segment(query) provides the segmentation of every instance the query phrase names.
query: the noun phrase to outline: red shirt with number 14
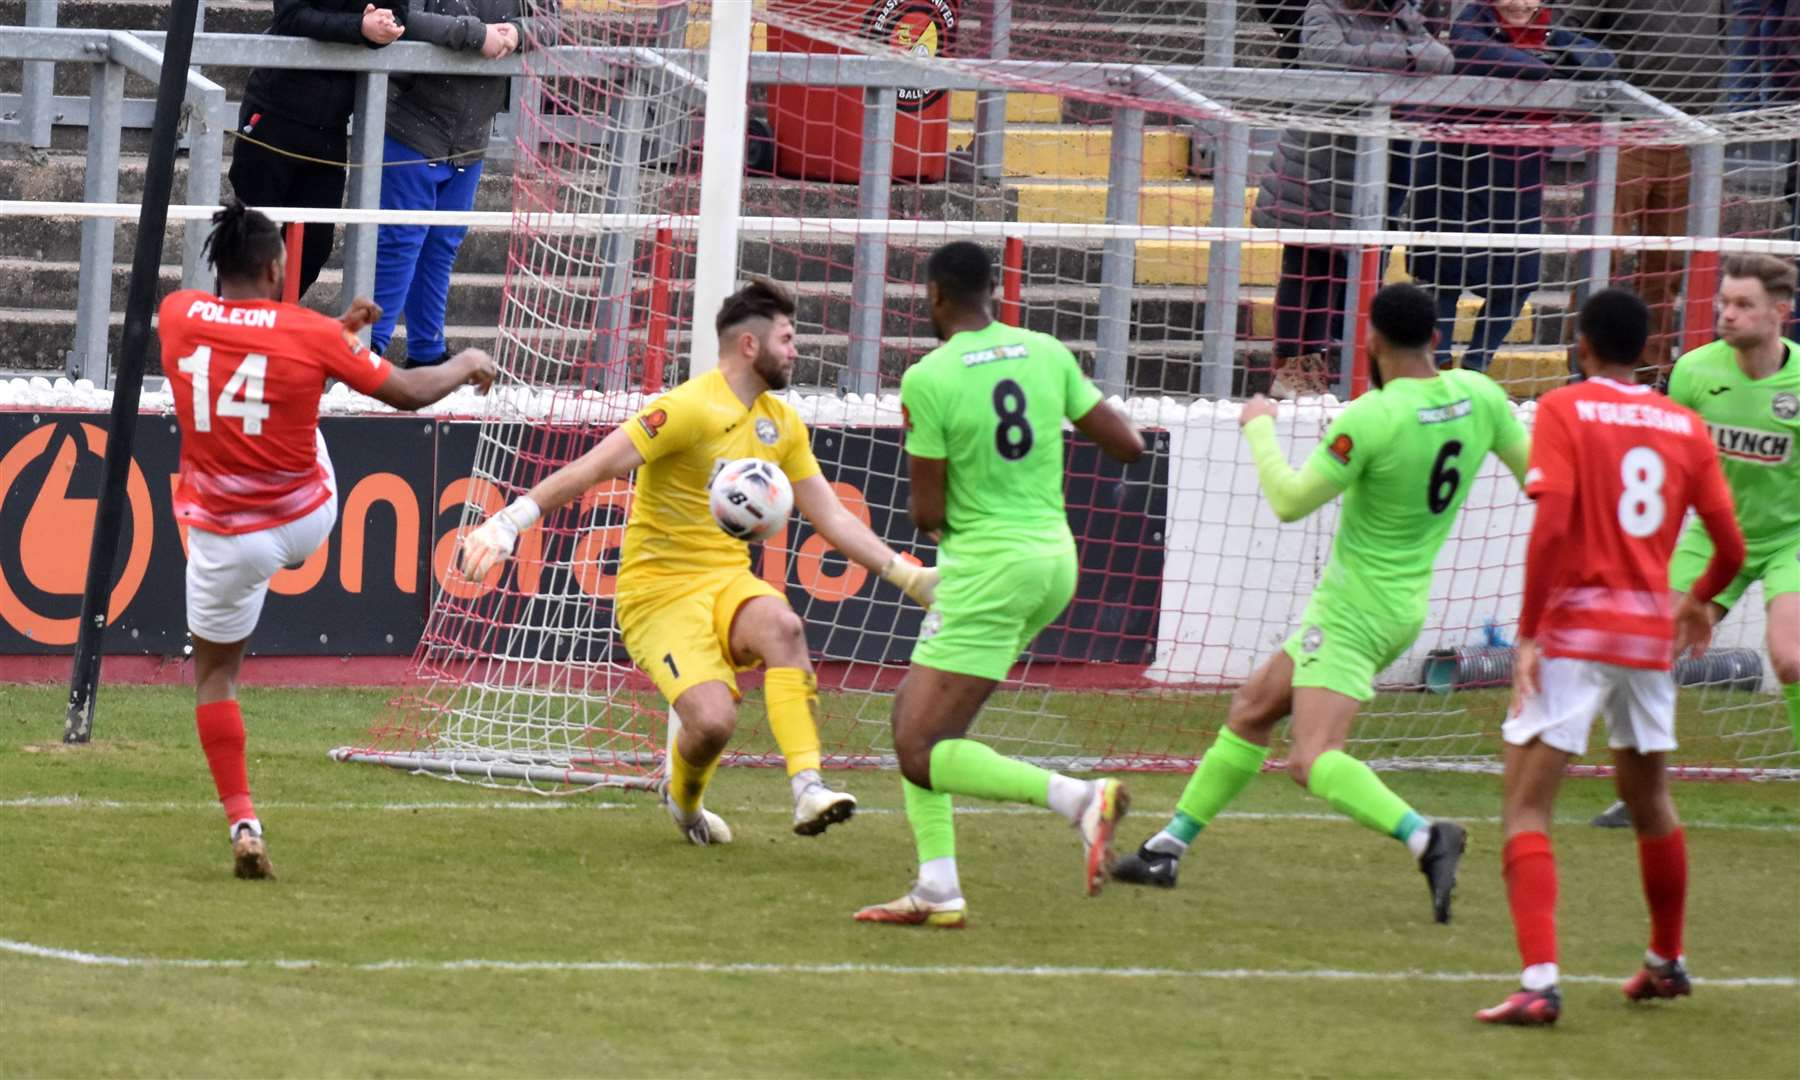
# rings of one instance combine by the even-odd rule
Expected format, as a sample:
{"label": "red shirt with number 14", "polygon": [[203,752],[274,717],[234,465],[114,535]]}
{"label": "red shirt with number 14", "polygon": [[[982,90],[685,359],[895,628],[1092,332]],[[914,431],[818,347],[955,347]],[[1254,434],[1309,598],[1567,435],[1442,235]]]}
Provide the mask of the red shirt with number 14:
{"label": "red shirt with number 14", "polygon": [[168,296],[160,306],[158,327],[164,371],[172,393],[181,435],[179,482],[173,501],[179,523],[223,535],[267,529],[303,517],[332,497],[316,443],[319,403],[330,377],[368,395],[386,381],[393,369],[335,320],[300,306],[265,300],[223,300],[199,290],[182,290]]}
{"label": "red shirt with number 14", "polygon": [[[1533,499],[1554,492],[1571,498],[1573,519],[1559,524],[1563,542],[1550,565],[1531,567],[1529,573],[1549,575],[1535,634],[1542,655],[1587,659],[1639,668],[1666,669],[1671,665],[1674,628],[1668,566],[1688,509],[1731,511],[1731,500],[1708,429],[1696,413],[1645,387],[1596,378],[1556,390],[1540,399],[1525,490]],[[1531,636],[1522,618],[1521,634]]]}

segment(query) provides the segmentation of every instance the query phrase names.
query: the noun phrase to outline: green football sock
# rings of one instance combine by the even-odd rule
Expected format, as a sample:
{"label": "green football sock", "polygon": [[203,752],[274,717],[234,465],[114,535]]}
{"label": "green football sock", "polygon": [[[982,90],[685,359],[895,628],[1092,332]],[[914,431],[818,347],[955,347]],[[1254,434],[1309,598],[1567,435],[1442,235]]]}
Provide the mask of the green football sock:
{"label": "green football sock", "polygon": [[1794,739],[1796,748],[1800,750],[1800,683],[1783,684],[1782,692],[1786,702],[1786,709]]}
{"label": "green football sock", "polygon": [[903,779],[904,803],[908,820],[914,832],[918,861],[922,864],[941,858],[955,858],[955,841],[952,799],[948,793],[927,790]]}
{"label": "green football sock", "polygon": [[949,739],[938,742],[933,748],[930,757],[930,778],[933,791],[966,795],[997,801],[1027,803],[1041,807],[1049,807],[1048,793],[1051,773],[1039,767],[1002,755],[981,743],[966,739]]}
{"label": "green football sock", "polygon": [[1388,788],[1368,766],[1342,751],[1332,750],[1320,755],[1310,768],[1308,788],[1311,793],[1327,801],[1337,810],[1367,828],[1402,840],[1424,822],[1407,803]]}
{"label": "green football sock", "polygon": [[1186,844],[1190,841],[1260,773],[1270,749],[1252,743],[1228,729],[1222,729],[1190,778],[1177,803],[1177,811],[1166,830]]}

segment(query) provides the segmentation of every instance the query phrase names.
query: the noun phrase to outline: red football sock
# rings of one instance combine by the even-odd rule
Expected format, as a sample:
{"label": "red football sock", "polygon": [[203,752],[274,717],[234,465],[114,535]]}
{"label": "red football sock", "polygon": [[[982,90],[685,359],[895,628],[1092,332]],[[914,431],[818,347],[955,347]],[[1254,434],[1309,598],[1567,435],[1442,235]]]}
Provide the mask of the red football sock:
{"label": "red football sock", "polygon": [[1672,833],[1656,838],[1638,837],[1641,879],[1650,914],[1652,928],[1650,950],[1667,961],[1681,957],[1687,881],[1687,864],[1684,829],[1678,828]]}
{"label": "red football sock", "polygon": [[223,700],[197,706],[195,712],[199,738],[229,823],[233,824],[255,816],[248,783],[245,756],[246,737],[239,705],[235,700]]}
{"label": "red football sock", "polygon": [[1506,841],[1503,851],[1504,874],[1522,967],[1557,962],[1555,915],[1558,888],[1555,863],[1549,837],[1543,832],[1527,832],[1515,835]]}

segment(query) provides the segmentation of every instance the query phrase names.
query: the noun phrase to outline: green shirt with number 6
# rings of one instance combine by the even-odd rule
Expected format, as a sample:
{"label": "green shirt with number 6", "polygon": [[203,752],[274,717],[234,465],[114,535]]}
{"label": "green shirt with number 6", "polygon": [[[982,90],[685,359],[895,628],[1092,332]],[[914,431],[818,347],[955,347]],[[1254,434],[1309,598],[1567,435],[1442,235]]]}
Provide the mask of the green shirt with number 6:
{"label": "green shirt with number 6", "polygon": [[1502,455],[1528,443],[1528,435],[1512,410],[1506,393],[1485,374],[1454,368],[1429,379],[1401,378],[1354,401],[1337,417],[1307,463],[1344,491],[1341,514],[1319,591],[1349,594],[1357,603],[1404,620],[1422,620],[1427,605],[1433,565],[1480,466],[1490,450]]}

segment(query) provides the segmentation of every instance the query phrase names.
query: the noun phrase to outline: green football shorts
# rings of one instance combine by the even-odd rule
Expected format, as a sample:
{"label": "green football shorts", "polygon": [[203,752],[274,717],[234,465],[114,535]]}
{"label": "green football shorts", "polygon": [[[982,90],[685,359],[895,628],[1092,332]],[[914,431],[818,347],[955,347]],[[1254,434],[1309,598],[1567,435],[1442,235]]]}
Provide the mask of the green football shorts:
{"label": "green football shorts", "polygon": [[[1755,581],[1762,580],[1765,604],[1782,594],[1800,592],[1800,539],[1779,545],[1749,551],[1741,572],[1712,601],[1729,611]],[[1705,529],[1690,529],[1682,538],[1670,564],[1671,588],[1685,593],[1690,591],[1712,558],[1714,547]]]}
{"label": "green football shorts", "polygon": [[911,662],[938,670],[1002,681],[1031,640],[1065,610],[1074,595],[1078,569],[1077,557],[1072,542],[1067,550],[977,561],[965,558],[944,564],[933,608],[927,613]]}
{"label": "green football shorts", "polygon": [[1396,660],[1416,638],[1422,627],[1422,621],[1400,621],[1382,617],[1337,596],[1315,592],[1295,633],[1282,646],[1296,666],[1291,686],[1328,689],[1366,703],[1374,697],[1373,681],[1377,674]]}

